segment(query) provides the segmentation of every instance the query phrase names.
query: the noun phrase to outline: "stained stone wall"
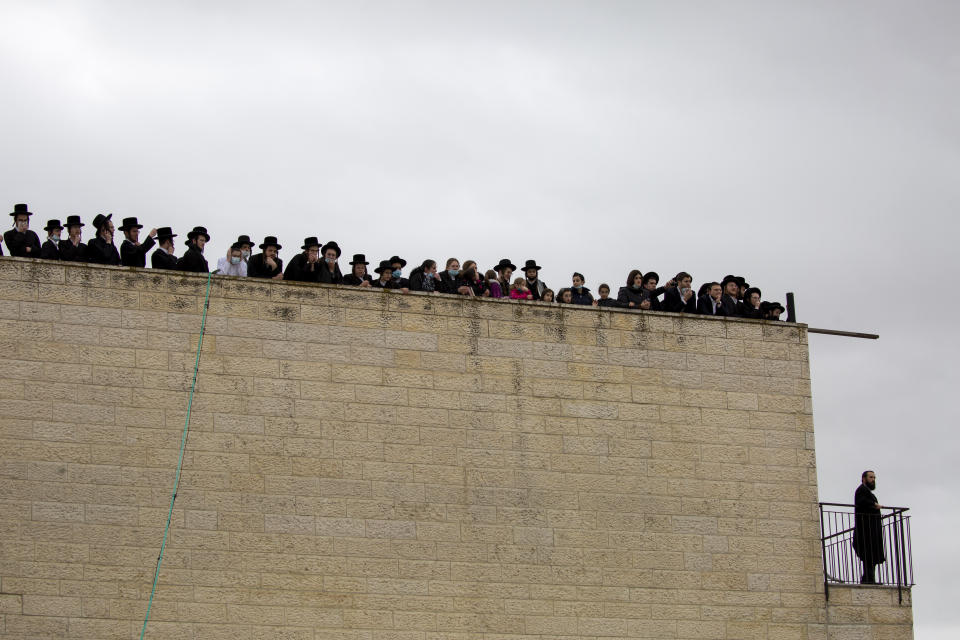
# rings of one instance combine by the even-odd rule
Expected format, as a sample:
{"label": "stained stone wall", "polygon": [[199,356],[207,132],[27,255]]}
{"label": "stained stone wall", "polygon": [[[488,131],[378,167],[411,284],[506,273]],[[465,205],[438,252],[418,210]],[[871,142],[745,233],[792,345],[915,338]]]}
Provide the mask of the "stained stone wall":
{"label": "stained stone wall", "polygon": [[[829,624],[822,588],[815,459],[805,327],[780,324],[363,290],[214,277],[181,481],[147,638],[424,640],[650,638],[845,638],[905,636],[835,634],[873,632],[890,609],[877,605],[857,627]],[[14,638],[137,638],[144,615],[172,489],[201,324],[207,276],[2,259],[0,270],[0,636]]]}

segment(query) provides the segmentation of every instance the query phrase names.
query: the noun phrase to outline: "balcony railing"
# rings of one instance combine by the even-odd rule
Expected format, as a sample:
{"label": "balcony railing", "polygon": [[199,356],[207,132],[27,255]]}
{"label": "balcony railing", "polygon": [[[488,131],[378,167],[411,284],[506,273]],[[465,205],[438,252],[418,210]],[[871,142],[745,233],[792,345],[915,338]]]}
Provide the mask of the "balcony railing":
{"label": "balcony railing", "polygon": [[846,584],[877,584],[897,587],[901,603],[903,588],[913,586],[912,553],[910,530],[910,516],[904,514],[909,509],[902,507],[884,507],[877,515],[855,514],[853,504],[831,503],[820,503],[820,515],[825,595],[829,600],[829,585]]}

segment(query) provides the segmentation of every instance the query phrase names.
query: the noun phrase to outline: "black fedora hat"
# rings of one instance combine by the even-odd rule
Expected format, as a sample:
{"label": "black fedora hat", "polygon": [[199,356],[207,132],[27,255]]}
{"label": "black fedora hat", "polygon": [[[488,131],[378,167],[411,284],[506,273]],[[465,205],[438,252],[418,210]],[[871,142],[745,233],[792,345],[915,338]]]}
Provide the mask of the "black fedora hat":
{"label": "black fedora hat", "polygon": [[237,250],[238,251],[242,251],[243,245],[243,244],[238,241],[233,243],[230,248],[231,251]]}
{"label": "black fedora hat", "polygon": [[277,237],[273,236],[265,236],[263,243],[258,246],[262,250],[269,246],[274,246],[278,251],[283,247],[278,242]]}
{"label": "black fedora hat", "polygon": [[502,258],[498,263],[493,269],[495,271],[499,273],[501,271],[505,268],[508,268],[515,272],[517,268],[508,258]]}
{"label": "black fedora hat", "polygon": [[139,224],[136,217],[129,217],[123,219],[122,225],[117,228],[121,231],[125,231],[136,228],[137,229],[142,229],[143,225]]}
{"label": "black fedora hat", "polygon": [[659,283],[660,278],[658,272],[651,271],[643,275],[642,281],[645,282],[651,279],[655,279]]}
{"label": "black fedora hat", "polygon": [[762,293],[760,289],[755,287],[750,287],[746,289],[744,294],[744,298],[748,300],[752,293],[757,293],[762,299]]}
{"label": "black fedora hat", "polygon": [[385,271],[392,271],[392,260],[382,260],[379,265],[374,271],[379,274]]}
{"label": "black fedora hat", "polygon": [[172,228],[168,227],[162,227],[157,230],[157,236],[158,240],[162,240],[177,237],[177,234],[172,233]]}
{"label": "black fedora hat", "polygon": [[306,250],[313,246],[320,247],[321,243],[319,242],[318,238],[314,236],[315,237],[308,237],[304,239],[304,243],[301,248],[304,250]]}
{"label": "black fedora hat", "polygon": [[62,229],[64,228],[58,219],[52,219],[47,222],[47,224],[44,228],[44,230],[49,232],[53,229]]}
{"label": "black fedora hat", "polygon": [[771,302],[769,303],[768,304],[768,310],[770,310],[779,309],[781,313],[785,312],[786,308],[778,302]]}
{"label": "black fedora hat", "polygon": [[23,215],[32,216],[33,214],[29,210],[27,204],[15,204],[14,211],[9,214],[11,216]]}
{"label": "black fedora hat", "polygon": [[736,275],[735,280],[740,287],[748,288],[750,285],[746,282],[745,277],[741,276],[737,276]]}
{"label": "black fedora hat", "polygon": [[532,259],[528,259],[525,263],[523,269],[524,271],[532,269],[540,270],[542,267],[536,264],[536,261]]}
{"label": "black fedora hat", "polygon": [[80,215],[68,215],[65,226],[68,227],[75,226],[84,227],[85,225],[81,220]]}
{"label": "black fedora hat", "polygon": [[339,258],[342,252],[338,244],[334,241],[330,241],[322,246],[321,251],[321,255],[325,254],[328,249],[334,249],[336,252],[337,258]]}
{"label": "black fedora hat", "polygon": [[105,216],[102,214],[97,214],[93,220],[92,225],[99,231],[112,217],[112,213]]}
{"label": "black fedora hat", "polygon": [[358,264],[369,265],[369,262],[365,258],[365,254],[354,254],[352,259],[349,264],[354,265]]}
{"label": "black fedora hat", "polygon": [[209,242],[210,238],[206,228],[202,226],[195,226],[187,235],[188,239],[185,244],[189,246],[192,240],[197,237],[201,235],[205,237],[205,242]]}
{"label": "black fedora hat", "polygon": [[391,265],[398,263],[400,264],[402,268],[406,266],[407,262],[398,256],[395,255],[390,258],[389,263]]}
{"label": "black fedora hat", "polygon": [[727,284],[731,282],[739,284],[736,276],[731,275],[727,275],[721,280],[721,285],[724,289]]}
{"label": "black fedora hat", "polygon": [[250,238],[249,236],[244,234],[239,236],[236,242],[238,244],[246,244],[252,246],[255,244]]}

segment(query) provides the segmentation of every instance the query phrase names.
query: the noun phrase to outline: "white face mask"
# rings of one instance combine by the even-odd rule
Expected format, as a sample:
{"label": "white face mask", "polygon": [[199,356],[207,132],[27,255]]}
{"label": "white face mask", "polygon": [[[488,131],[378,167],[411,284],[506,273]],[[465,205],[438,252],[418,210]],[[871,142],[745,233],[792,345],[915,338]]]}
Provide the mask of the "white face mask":
{"label": "white face mask", "polygon": [[60,234],[59,232],[55,234],[51,233],[49,237],[50,240],[55,243],[59,242],[60,238]]}
{"label": "white face mask", "polygon": [[247,259],[249,258],[251,254],[250,250],[243,250],[242,253],[242,257],[243,259]]}

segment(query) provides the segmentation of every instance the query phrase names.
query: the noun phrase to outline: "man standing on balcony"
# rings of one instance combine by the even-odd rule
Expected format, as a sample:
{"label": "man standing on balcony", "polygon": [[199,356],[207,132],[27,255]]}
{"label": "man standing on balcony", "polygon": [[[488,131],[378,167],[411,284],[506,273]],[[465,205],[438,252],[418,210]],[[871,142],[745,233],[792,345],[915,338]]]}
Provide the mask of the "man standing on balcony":
{"label": "man standing on balcony", "polygon": [[862,472],[862,481],[855,493],[855,524],[853,538],[854,551],[863,564],[861,584],[877,584],[875,577],[875,566],[885,561],[882,533],[881,506],[873,493],[876,486],[876,477],[874,471],[869,470]]}

